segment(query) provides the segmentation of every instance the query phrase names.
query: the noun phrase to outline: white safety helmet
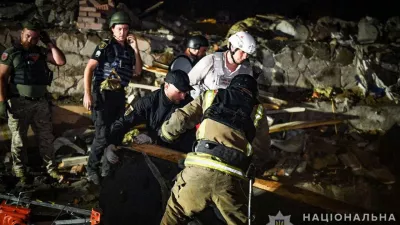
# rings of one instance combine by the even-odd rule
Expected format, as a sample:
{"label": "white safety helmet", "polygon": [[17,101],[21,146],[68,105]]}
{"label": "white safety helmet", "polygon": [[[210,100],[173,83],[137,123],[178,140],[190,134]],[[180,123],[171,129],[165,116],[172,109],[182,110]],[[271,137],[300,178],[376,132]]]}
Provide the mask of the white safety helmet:
{"label": "white safety helmet", "polygon": [[256,43],[254,38],[248,33],[243,31],[239,31],[231,36],[228,40],[231,45],[235,48],[238,48],[243,51],[249,54],[253,54],[255,51],[256,47]]}

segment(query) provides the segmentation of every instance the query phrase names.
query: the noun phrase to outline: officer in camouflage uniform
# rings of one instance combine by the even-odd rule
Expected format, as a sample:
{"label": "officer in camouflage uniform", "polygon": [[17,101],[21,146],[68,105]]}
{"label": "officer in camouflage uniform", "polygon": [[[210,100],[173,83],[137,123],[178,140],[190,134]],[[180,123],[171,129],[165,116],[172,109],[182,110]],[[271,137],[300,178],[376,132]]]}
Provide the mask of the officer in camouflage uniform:
{"label": "officer in camouflage uniform", "polygon": [[142,68],[142,61],[140,56],[136,39],[134,35],[128,34],[129,30],[130,18],[125,12],[117,12],[112,15],[109,26],[113,34],[113,38],[101,42],[96,48],[84,71],[84,107],[92,112],[95,128],[95,137],[92,145],[87,167],[88,179],[95,184],[100,184],[100,163],[105,147],[107,147],[106,139],[110,131],[111,124],[120,117],[124,115],[125,107],[125,96],[124,87],[126,87],[134,75],[140,75]]}
{"label": "officer in camouflage uniform", "polygon": [[266,162],[270,143],[268,122],[265,110],[257,99],[258,95],[257,81],[251,76],[247,74],[239,74],[233,78],[230,84],[226,89],[210,90],[205,92],[184,107],[175,111],[168,120],[163,123],[159,133],[160,137],[167,142],[173,142],[188,129],[192,129],[196,124],[201,123],[196,134],[197,142],[193,151],[187,154],[184,170],[179,173],[166,208],[161,224],[168,225],[187,224],[188,219],[203,211],[208,205],[213,204],[220,212],[227,224],[246,224],[247,218],[247,195],[248,183],[244,181],[248,178],[246,174],[251,163],[260,168]]}
{"label": "officer in camouflage uniform", "polygon": [[[21,183],[25,183],[27,176],[26,171],[27,155],[26,150],[28,128],[30,124],[36,136],[41,156],[47,164],[47,169],[50,175],[55,178],[59,177],[55,168],[53,143],[54,137],[52,133],[52,125],[49,101],[47,97],[47,86],[51,84],[52,80],[52,74],[47,65],[47,61],[60,67],[66,63],[65,56],[56,46],[45,31],[41,31],[39,22],[24,22],[20,42],[12,47],[7,49],[2,53],[0,61],[0,118],[6,119],[8,110],[8,125],[12,134],[11,150],[13,161],[13,170],[15,174],[20,180]],[[40,39],[48,48],[36,46]]]}

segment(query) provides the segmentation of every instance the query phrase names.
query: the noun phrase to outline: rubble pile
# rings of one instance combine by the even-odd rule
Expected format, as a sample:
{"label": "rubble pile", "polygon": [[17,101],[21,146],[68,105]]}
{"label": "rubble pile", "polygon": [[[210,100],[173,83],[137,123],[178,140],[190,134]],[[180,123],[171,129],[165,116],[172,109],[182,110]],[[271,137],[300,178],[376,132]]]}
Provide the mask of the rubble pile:
{"label": "rubble pile", "polygon": [[[144,15],[137,11],[130,11],[122,2],[115,8],[129,12],[135,29],[131,30],[137,37],[141,57],[145,65],[142,77],[133,81],[126,91],[129,103],[162,85],[167,66],[175,56],[184,50],[186,37],[190,34],[205,33],[211,42],[209,53],[223,49],[229,36],[239,30],[249,31],[257,40],[258,46],[256,54],[250,58],[262,90],[264,100],[271,96],[287,100],[286,104],[276,104],[278,109],[296,106],[305,109],[297,113],[271,114],[271,127],[294,121],[340,120],[341,124],[332,126],[322,125],[309,129],[305,126],[294,129],[281,129],[272,133],[271,165],[262,173],[265,178],[282,181],[326,196],[370,209],[389,207],[382,199],[391,196],[400,167],[394,162],[399,158],[393,147],[385,144],[384,134],[400,123],[400,108],[398,104],[400,85],[400,17],[394,17],[384,22],[368,17],[362,18],[359,22],[345,21],[336,18],[324,17],[314,22],[287,18],[276,15],[259,15],[238,22],[224,32],[213,33],[199,28],[208,21],[210,26],[219,27],[215,20],[203,20],[199,23],[180,17],[173,17],[162,12],[139,20]],[[23,5],[11,15],[0,9],[0,20],[13,19],[29,11],[36,16],[41,15],[44,20],[61,26],[77,22],[79,30],[51,29],[49,33],[66,56],[67,64],[59,68],[53,67],[54,81],[49,89],[56,100],[65,95],[75,97],[80,105],[83,92],[83,74],[86,63],[101,40],[111,36],[107,31],[102,31],[107,16],[99,13],[105,6],[92,0],[72,1],[60,1],[50,7],[42,1],[36,1],[34,5]],[[90,148],[93,131],[85,130],[67,131],[54,142],[62,170],[67,175],[66,180],[75,181],[84,176],[84,168]],[[17,29],[3,28],[0,32],[0,50],[10,47],[20,37]],[[83,29],[98,23],[99,28]],[[69,12],[79,12],[79,17]],[[130,135],[137,136],[137,129]],[[277,102],[266,101],[271,105]]]}

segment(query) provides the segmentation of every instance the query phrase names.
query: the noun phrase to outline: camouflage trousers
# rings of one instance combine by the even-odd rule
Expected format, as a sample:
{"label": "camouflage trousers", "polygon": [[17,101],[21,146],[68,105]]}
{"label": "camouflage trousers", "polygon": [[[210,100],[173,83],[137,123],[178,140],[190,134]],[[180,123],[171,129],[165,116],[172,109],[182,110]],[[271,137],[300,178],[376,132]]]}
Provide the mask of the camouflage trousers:
{"label": "camouflage trousers", "polygon": [[247,203],[248,187],[243,180],[231,176],[221,172],[203,167],[191,166],[186,168],[178,174],[169,199],[160,225],[170,225],[187,224],[192,217],[206,209],[209,204],[214,204],[228,225],[243,225],[247,224]]}
{"label": "camouflage trousers", "polygon": [[31,126],[36,138],[39,148],[40,154],[46,163],[47,171],[50,172],[55,168],[54,160],[54,152],[53,143],[54,139],[50,108],[48,101],[44,98],[40,100],[34,101],[19,97],[8,99],[9,108],[8,113],[8,125],[10,129],[12,137],[11,140],[11,151],[13,162],[13,167],[14,171],[25,169],[28,160],[26,148],[28,139],[27,135],[29,126]]}

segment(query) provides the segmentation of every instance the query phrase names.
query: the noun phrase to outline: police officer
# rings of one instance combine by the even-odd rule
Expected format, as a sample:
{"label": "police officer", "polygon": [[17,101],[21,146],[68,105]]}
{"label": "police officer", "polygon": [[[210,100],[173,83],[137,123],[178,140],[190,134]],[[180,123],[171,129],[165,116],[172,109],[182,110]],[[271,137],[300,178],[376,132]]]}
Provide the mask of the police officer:
{"label": "police officer", "polygon": [[186,138],[183,138],[177,143],[172,146],[158,139],[158,131],[165,120],[169,119],[170,115],[177,109],[183,107],[193,100],[188,93],[192,88],[189,84],[189,79],[187,74],[181,70],[175,70],[167,73],[164,83],[159,90],[157,90],[136,101],[131,112],[113,123],[109,137],[107,138],[108,144],[113,145],[106,149],[110,149],[115,150],[115,145],[121,145],[124,135],[136,125],[146,123],[148,134],[140,134],[134,139],[137,144],[148,144],[155,143],[182,151],[187,151],[195,140],[194,129],[187,133]]}
{"label": "police officer", "polygon": [[140,75],[142,68],[142,62],[139,52],[136,38],[133,34],[128,34],[129,30],[130,20],[129,16],[124,12],[115,12],[110,19],[109,28],[111,29],[113,36],[110,40],[104,40],[96,47],[92,56],[89,60],[84,72],[84,99],[83,103],[85,108],[92,111],[95,127],[95,137],[92,145],[87,167],[88,179],[94,183],[99,185],[99,170],[100,162],[106,143],[106,137],[108,134],[112,123],[124,114],[125,108],[125,94],[124,89],[128,84],[133,76]]}
{"label": "police officer", "polygon": [[[26,146],[27,144],[27,132],[30,125],[35,133],[38,142],[40,153],[44,161],[47,162],[47,170],[50,175],[55,178],[60,178],[56,170],[55,171],[54,156],[52,126],[51,115],[49,103],[47,96],[47,88],[52,82],[52,73],[48,67],[47,62],[60,66],[64,65],[66,61],[64,54],[60,51],[50,38],[48,34],[42,30],[40,24],[36,21],[22,23],[23,29],[21,33],[20,42],[12,47],[7,49],[2,53],[0,61],[0,118],[7,119],[6,111],[8,111],[8,125],[12,133],[11,150],[13,161],[13,171],[23,185],[27,180],[26,166],[27,160]],[[47,48],[37,46],[40,39]]]}
{"label": "police officer", "polygon": [[169,67],[169,71],[178,69],[186,72],[187,73],[191,72],[190,71],[197,62],[206,55],[207,47],[208,49],[209,43],[208,41],[204,36],[200,35],[196,35],[191,37],[190,37],[187,43],[187,47],[184,53],[180,55],[179,55],[171,62]]}
{"label": "police officer", "polygon": [[251,162],[260,167],[268,155],[270,141],[268,123],[264,108],[258,101],[258,88],[256,80],[248,74],[239,74],[233,78],[227,89],[210,90],[205,92],[186,106],[175,111],[168,120],[163,123],[159,135],[164,141],[173,142],[184,132],[201,122],[196,134],[197,140],[194,151],[188,154],[185,160],[185,169],[178,175],[165,211],[161,224],[167,225],[178,224],[184,224],[191,217],[202,211],[210,204],[214,204],[228,224],[246,224],[246,209],[247,197],[244,191],[247,186],[244,182],[247,178],[245,174]]}
{"label": "police officer", "polygon": [[191,92],[191,96],[195,98],[203,92],[207,90],[213,90],[227,87],[235,75],[240,74],[246,74],[253,75],[252,67],[247,59],[250,55],[254,53],[256,48],[256,43],[253,37],[247,32],[240,31],[232,35],[228,40],[229,41],[228,48],[225,52],[215,52],[214,54],[208,55],[201,59],[193,68],[189,73],[189,76],[191,84],[195,90]]}

